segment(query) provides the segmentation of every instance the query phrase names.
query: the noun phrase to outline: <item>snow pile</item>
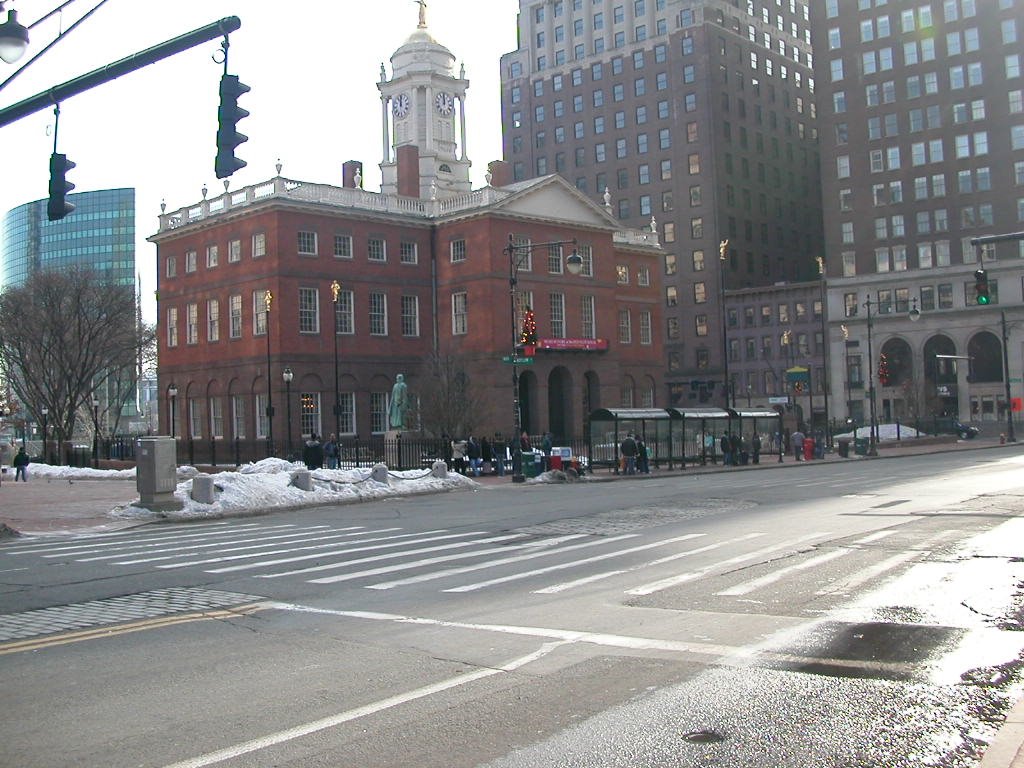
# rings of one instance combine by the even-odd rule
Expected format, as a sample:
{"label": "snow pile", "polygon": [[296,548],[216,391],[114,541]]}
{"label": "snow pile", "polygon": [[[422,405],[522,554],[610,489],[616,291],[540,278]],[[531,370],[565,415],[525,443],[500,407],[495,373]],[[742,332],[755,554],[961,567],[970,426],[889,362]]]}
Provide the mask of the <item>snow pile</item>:
{"label": "snow pile", "polygon": [[[876,427],[877,431],[878,441],[884,441],[913,438],[926,435],[926,433],[918,431],[912,427],[905,425],[899,425],[899,439],[897,436],[897,424],[878,424]],[[871,431],[870,426],[864,426],[856,429],[856,436],[853,431],[834,435],[832,439],[853,439],[854,437],[868,439],[870,438]]]}

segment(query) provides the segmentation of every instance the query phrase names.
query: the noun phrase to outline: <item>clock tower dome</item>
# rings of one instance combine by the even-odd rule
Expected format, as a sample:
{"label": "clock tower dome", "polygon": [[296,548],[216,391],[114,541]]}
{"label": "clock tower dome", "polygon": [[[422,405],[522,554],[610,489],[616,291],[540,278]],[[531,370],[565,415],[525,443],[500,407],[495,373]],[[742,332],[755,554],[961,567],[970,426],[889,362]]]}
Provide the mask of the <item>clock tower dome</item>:
{"label": "clock tower dome", "polygon": [[457,77],[454,73],[455,57],[447,48],[434,40],[427,30],[425,0],[417,0],[420,6],[418,27],[391,57],[392,77],[388,80],[384,64],[381,65],[381,78],[377,86],[381,94],[383,132],[382,193],[399,194],[398,156],[402,147],[415,147],[418,157],[419,198],[426,199],[448,197],[472,190],[468,172],[471,164],[466,154],[465,94],[469,84],[463,69]]}

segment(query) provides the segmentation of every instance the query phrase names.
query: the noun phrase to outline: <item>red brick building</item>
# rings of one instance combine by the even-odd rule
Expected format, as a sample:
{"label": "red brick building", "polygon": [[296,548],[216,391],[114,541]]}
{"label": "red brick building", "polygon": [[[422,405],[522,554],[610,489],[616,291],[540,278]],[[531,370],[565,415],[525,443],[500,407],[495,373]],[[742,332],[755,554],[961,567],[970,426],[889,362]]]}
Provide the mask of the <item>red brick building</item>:
{"label": "red brick building", "polygon": [[[518,366],[522,426],[533,435],[551,430],[558,439],[582,436],[586,415],[596,407],[656,406],[662,398],[661,249],[652,231],[622,231],[608,206],[598,206],[556,175],[508,185],[509,168],[496,162],[487,188],[470,190],[463,103],[469,81],[454,72],[454,56],[427,34],[421,7],[420,26],[392,57],[393,77],[380,80],[384,140],[381,194],[361,190],[360,163],[345,163],[341,187],[276,178],[161,215],[157,234],[159,354],[162,432],[194,438],[202,456],[219,440],[274,440],[278,454],[311,432],[365,438],[389,430],[388,403],[396,374],[404,374],[413,407],[405,431],[436,431],[434,360],[447,361],[470,393],[460,427],[482,435],[509,434],[513,427],[512,365],[506,365],[528,305],[536,317],[539,340],[533,364]],[[570,275],[565,263],[575,246],[584,263],[580,275]],[[517,273],[514,311],[509,280]]]}

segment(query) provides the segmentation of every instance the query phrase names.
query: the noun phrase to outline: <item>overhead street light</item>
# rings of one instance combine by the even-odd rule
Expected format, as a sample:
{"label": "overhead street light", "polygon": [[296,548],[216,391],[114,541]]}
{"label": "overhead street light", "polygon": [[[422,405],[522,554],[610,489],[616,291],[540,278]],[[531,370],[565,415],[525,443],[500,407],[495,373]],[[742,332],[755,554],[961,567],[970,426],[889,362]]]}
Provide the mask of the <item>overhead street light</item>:
{"label": "overhead street light", "polygon": [[[0,25],[0,59],[9,64],[14,64],[23,56],[27,49],[29,42],[28,29],[17,21],[17,12],[13,9],[8,12],[8,20]],[[0,11],[4,5],[0,1]]]}

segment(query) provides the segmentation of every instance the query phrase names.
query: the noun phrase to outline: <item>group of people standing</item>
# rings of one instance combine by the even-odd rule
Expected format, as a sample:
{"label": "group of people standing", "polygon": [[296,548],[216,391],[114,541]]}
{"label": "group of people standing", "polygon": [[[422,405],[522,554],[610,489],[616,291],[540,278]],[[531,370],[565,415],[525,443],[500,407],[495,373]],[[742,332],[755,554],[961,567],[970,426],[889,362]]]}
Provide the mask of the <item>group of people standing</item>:
{"label": "group of people standing", "polygon": [[620,452],[621,456],[620,469],[627,475],[650,473],[649,456],[648,448],[642,438],[630,432],[620,444]]}
{"label": "group of people standing", "polygon": [[493,469],[500,477],[505,475],[505,446],[493,445],[487,437],[481,437],[478,441],[475,436],[471,435],[464,439],[452,439],[446,443],[446,462],[457,472],[461,474],[471,474],[478,478],[483,472]]}
{"label": "group of people standing", "polygon": [[335,435],[331,434],[326,442],[321,442],[319,434],[313,433],[303,446],[302,460],[309,470],[324,468],[325,461],[328,469],[337,469],[340,451]]}

